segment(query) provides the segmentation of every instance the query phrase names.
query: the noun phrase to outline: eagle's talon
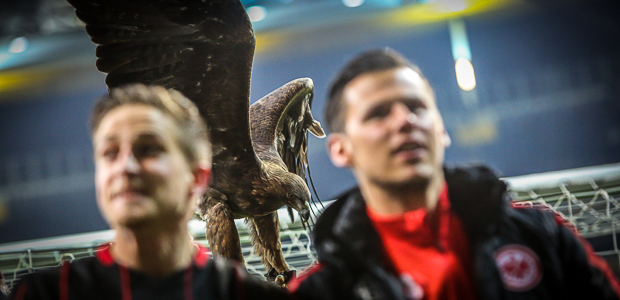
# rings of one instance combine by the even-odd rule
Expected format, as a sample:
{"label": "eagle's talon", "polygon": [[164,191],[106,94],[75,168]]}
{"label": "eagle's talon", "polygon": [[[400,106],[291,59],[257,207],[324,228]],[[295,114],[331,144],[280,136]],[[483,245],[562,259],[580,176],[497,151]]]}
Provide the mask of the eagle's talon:
{"label": "eagle's talon", "polygon": [[283,275],[279,275],[275,278],[275,282],[274,282],[276,286],[284,287],[286,282],[286,280],[284,276]]}
{"label": "eagle's talon", "polygon": [[275,280],[277,276],[278,275],[276,270],[274,269],[276,268],[270,268],[267,273],[264,274],[264,276],[268,282],[275,282]]}
{"label": "eagle's talon", "polygon": [[272,268],[264,275],[268,282],[273,282],[276,286],[285,287],[292,279],[296,278],[296,270],[288,270],[278,275],[275,269],[276,268]]}

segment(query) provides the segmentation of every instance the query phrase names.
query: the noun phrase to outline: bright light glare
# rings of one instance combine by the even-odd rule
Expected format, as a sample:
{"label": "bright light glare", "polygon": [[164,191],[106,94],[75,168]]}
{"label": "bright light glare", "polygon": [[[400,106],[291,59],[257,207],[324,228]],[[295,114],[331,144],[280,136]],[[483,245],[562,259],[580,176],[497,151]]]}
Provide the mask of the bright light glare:
{"label": "bright light glare", "polygon": [[357,7],[363,4],[364,2],[364,0],[342,0],[343,4],[348,7]]}
{"label": "bright light glare", "polygon": [[9,45],[9,52],[14,53],[20,53],[25,51],[28,47],[28,42],[27,38],[23,37],[19,37],[12,40]]}
{"label": "bright light glare", "polygon": [[457,12],[462,11],[466,9],[468,5],[467,4],[464,0],[441,0],[443,1],[439,1],[445,9],[449,12]]}
{"label": "bright light glare", "polygon": [[476,86],[476,81],[473,67],[470,61],[464,58],[459,58],[455,64],[455,68],[457,80],[458,85],[462,90],[469,91],[473,90]]}
{"label": "bright light glare", "polygon": [[[467,40],[461,39],[460,41],[459,39],[460,44],[458,44],[454,47],[453,56],[461,58],[471,58],[471,54],[468,48],[468,44],[464,44],[468,41]],[[455,43],[456,41],[458,39],[455,39]]]}
{"label": "bright light glare", "polygon": [[246,9],[251,22],[257,22],[262,20],[266,17],[267,13],[267,11],[265,7],[261,6],[252,6]]}

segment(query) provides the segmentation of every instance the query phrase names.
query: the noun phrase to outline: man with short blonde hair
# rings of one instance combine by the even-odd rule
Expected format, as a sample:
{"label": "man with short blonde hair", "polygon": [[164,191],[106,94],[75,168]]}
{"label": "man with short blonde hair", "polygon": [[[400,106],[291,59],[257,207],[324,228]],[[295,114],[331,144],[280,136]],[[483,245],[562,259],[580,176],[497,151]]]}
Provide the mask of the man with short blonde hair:
{"label": "man with short blonde hair", "polygon": [[116,234],[113,241],[96,252],[96,256],[65,263],[59,267],[25,276],[11,294],[13,299],[186,299],[282,299],[288,295],[283,290],[251,278],[240,264],[219,258],[210,259],[207,249],[193,242],[187,227],[188,220],[193,217],[197,202],[206,190],[211,173],[211,155],[206,126],[193,103],[178,92],[161,87],[135,84],[110,90],[109,96],[102,97],[94,106],[91,125],[94,151],[96,196],[101,213]]}

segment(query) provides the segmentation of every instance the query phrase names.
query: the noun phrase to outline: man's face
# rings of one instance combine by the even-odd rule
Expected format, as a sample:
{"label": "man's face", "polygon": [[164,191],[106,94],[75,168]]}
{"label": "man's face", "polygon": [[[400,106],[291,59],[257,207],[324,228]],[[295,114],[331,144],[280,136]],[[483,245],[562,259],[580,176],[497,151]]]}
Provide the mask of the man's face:
{"label": "man's face", "polygon": [[196,167],[192,168],[186,159],[178,142],[179,129],[173,119],[155,108],[143,105],[125,105],[113,109],[105,115],[93,137],[95,166],[96,172],[95,177],[98,206],[111,227],[133,227],[137,228],[147,226],[155,228],[186,220],[191,213],[197,196],[206,188],[206,181],[203,169]]}
{"label": "man's face", "polygon": [[441,171],[444,155],[444,150],[449,141],[430,86],[419,74],[410,68],[403,67],[394,69],[363,74],[355,78],[344,87],[343,94],[345,121],[344,132],[331,135],[329,142],[331,160],[338,166],[352,168],[359,181],[384,186],[403,186],[410,183],[427,181]]}

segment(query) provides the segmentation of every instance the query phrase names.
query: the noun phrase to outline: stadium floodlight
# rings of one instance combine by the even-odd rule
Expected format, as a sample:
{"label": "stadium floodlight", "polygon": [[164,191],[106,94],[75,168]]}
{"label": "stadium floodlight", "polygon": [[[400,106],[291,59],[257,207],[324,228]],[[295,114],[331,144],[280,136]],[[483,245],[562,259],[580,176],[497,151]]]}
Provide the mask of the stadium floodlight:
{"label": "stadium floodlight", "polygon": [[465,91],[469,91],[473,90],[476,86],[476,81],[473,66],[469,60],[465,58],[459,58],[455,63],[455,70],[458,84],[461,89]]}

